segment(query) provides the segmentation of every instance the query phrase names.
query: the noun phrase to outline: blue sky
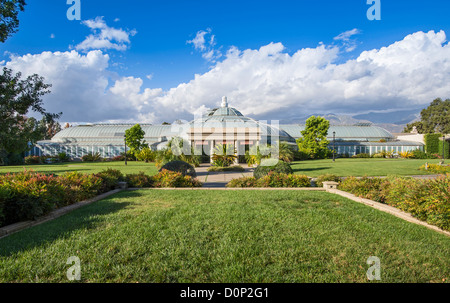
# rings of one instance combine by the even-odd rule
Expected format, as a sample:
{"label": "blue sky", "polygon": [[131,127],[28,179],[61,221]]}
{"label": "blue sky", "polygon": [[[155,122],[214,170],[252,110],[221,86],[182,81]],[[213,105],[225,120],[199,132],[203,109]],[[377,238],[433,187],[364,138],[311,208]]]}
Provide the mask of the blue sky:
{"label": "blue sky", "polygon": [[[98,116],[99,121],[118,120],[122,121],[145,119],[159,123],[160,116],[166,114],[168,119],[175,118],[170,107],[185,103],[192,104],[175,112],[181,117],[185,117],[197,107],[211,107],[220,102],[217,97],[221,94],[226,94],[246,111],[256,117],[268,118],[270,111],[252,110],[256,101],[251,102],[246,100],[257,88],[220,86],[216,77],[217,93],[208,95],[210,87],[200,93],[200,86],[209,84],[195,83],[195,75],[208,77],[223,64],[232,72],[231,59],[226,55],[230,49],[247,50],[258,50],[267,45],[280,43],[283,48],[269,51],[269,57],[276,56],[293,58],[295,53],[309,48],[315,50],[326,59],[322,66],[345,65],[350,60],[356,60],[364,51],[379,50],[418,32],[450,33],[448,17],[450,2],[439,0],[422,1],[412,0],[381,1],[381,20],[369,21],[365,15],[370,6],[363,0],[335,1],[214,1],[147,1],[131,0],[127,1],[81,0],[81,21],[69,21],[65,14],[69,7],[64,0],[28,0],[25,12],[20,13],[20,30],[1,46],[3,63],[19,69],[24,63],[16,63],[17,59],[27,55],[35,55],[34,60],[44,52],[77,52],[81,58],[96,48],[83,48],[79,45],[90,35],[95,35],[96,31],[85,23],[89,20],[103,24],[108,30],[115,29],[125,34],[128,41],[118,43],[123,47],[119,50],[108,47],[98,47],[98,51],[107,56],[107,63],[99,67],[103,72],[95,77],[104,77],[102,93],[107,94],[111,87],[117,86],[113,97],[121,95],[122,99],[113,102],[128,102],[141,108],[128,115],[117,114]],[[412,99],[395,86],[393,93],[387,93],[379,104],[373,99],[369,107],[360,95],[358,99],[347,98],[345,94],[333,101],[347,104],[342,109],[342,113],[360,113],[375,110],[393,110],[426,105],[434,95],[425,96],[420,91],[418,99],[406,104]],[[430,49],[425,51],[442,54],[441,61],[447,63],[448,44],[445,39],[427,35],[429,41],[440,40],[439,50]],[[291,95],[287,99],[275,98],[268,108],[272,113],[286,103],[291,106],[297,104]],[[55,97],[48,97],[48,108],[55,111],[59,106],[63,112],[72,111],[64,102],[51,100]],[[81,114],[66,114],[66,121],[97,122],[94,117],[87,118]],[[279,81],[266,95],[282,93],[284,84]],[[66,61],[50,61],[46,65],[61,64],[61,69],[74,68]],[[176,89],[190,95],[198,94],[199,102],[194,102],[191,97],[182,99]],[[336,48],[336,54],[320,53],[317,48],[322,44],[328,50]],[[202,44],[190,43],[203,31],[206,41]],[[338,110],[324,103],[323,107],[309,108],[310,111]],[[435,97],[447,98],[448,86],[436,92]],[[264,65],[263,74],[270,74],[274,64]],[[245,58],[241,52],[236,64],[241,67]],[[326,83],[317,89],[321,91],[331,84],[328,77]],[[403,102],[389,107],[395,97]],[[315,99],[314,92],[308,92],[308,100]],[[317,103],[321,103],[326,96],[317,96]],[[67,81],[78,81],[73,73]],[[298,104],[301,108],[306,101],[299,98]],[[300,82],[305,79],[298,75],[292,75]],[[109,106],[103,101],[98,103],[99,107]],[[309,114],[305,111],[297,111],[295,115]],[[335,39],[344,33],[349,33],[342,39]],[[123,90],[119,90],[117,81],[121,81]],[[192,92],[186,85],[198,88]],[[52,79],[55,73],[49,73],[47,78]],[[212,57],[206,56],[207,51],[212,51]],[[448,71],[444,70],[442,76],[449,76]],[[144,96],[146,88],[150,96]],[[125,92],[125,85],[131,91]],[[214,43],[209,45],[212,36]],[[59,88],[54,86],[57,95]],[[441,65],[439,61],[431,64]],[[75,98],[67,102],[74,103]],[[167,96],[172,89],[172,96]],[[281,116],[281,111],[274,116]],[[247,73],[257,72],[253,69]],[[269,84],[274,81],[266,79]],[[372,70],[363,73],[371,74]],[[91,69],[82,72],[89,73]]]}

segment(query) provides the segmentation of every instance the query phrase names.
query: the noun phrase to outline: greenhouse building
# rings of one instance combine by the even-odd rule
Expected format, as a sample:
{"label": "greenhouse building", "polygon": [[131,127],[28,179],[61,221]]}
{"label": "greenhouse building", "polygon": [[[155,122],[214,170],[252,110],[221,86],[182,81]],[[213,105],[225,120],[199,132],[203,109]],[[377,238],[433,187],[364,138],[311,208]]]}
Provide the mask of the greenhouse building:
{"label": "greenhouse building", "polygon": [[[280,125],[256,120],[245,116],[235,108],[229,107],[226,97],[223,97],[220,107],[211,110],[202,116],[187,123],[175,123],[171,125],[154,125],[142,123],[140,125],[145,133],[144,139],[153,150],[160,150],[167,147],[167,144],[171,138],[180,137],[195,147],[202,147],[203,152],[210,155],[217,143],[233,144],[238,155],[242,155],[254,145],[275,143],[274,141],[285,142],[296,147],[296,139],[301,138],[301,131],[305,130],[305,125]],[[98,153],[105,158],[111,158],[125,152],[124,134],[127,129],[131,128],[134,124],[90,124],[76,126],[67,128],[56,134],[51,140],[39,141],[29,154],[36,155],[56,155],[63,152],[72,158],[80,158],[84,155],[92,153]],[[351,156],[361,153],[374,154],[383,151],[404,152],[418,149],[423,150],[423,144],[419,142],[401,141],[385,129],[368,124],[358,124],[346,126],[330,126],[328,133],[329,147],[336,150],[338,154]]]}

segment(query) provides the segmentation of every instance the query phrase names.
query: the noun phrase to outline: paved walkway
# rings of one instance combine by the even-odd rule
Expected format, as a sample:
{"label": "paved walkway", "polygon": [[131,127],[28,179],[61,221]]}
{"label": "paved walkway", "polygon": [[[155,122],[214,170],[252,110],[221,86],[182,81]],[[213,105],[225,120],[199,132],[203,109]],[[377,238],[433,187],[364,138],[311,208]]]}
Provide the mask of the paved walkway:
{"label": "paved walkway", "polygon": [[197,178],[203,183],[203,188],[224,188],[228,182],[234,179],[245,177],[249,177],[253,176],[254,167],[249,167],[245,164],[240,165],[246,170],[243,172],[208,172],[207,169],[212,165],[208,164],[201,164],[200,167],[195,168],[197,174]]}

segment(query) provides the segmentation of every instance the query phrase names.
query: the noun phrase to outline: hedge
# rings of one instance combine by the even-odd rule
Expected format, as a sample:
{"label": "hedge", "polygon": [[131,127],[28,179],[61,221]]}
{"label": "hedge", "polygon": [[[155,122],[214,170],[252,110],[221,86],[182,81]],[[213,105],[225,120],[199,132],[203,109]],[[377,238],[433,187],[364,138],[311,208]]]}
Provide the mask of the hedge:
{"label": "hedge", "polygon": [[441,141],[439,140],[442,135],[443,134],[425,134],[424,139],[426,147],[426,152],[430,154],[435,154],[439,153],[439,144]]}

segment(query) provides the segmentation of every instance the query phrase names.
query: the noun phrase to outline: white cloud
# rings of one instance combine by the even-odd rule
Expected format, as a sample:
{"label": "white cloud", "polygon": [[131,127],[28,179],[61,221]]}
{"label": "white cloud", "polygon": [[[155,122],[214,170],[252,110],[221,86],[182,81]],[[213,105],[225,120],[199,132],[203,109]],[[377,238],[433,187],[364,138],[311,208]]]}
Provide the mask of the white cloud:
{"label": "white cloud", "polygon": [[341,49],[337,46],[327,46],[322,44],[314,48],[303,48],[290,55],[281,43],[271,43],[256,49],[241,50],[232,46],[224,55],[223,60],[216,63],[207,73],[195,75],[192,80],[165,91],[159,88],[145,88],[143,79],[131,76],[121,77],[109,71],[109,56],[98,50],[82,54],[76,51],[66,52],[45,52],[37,55],[13,56],[5,66],[21,71],[25,75],[37,73],[45,77],[47,82],[53,84],[52,93],[44,97],[46,109],[52,112],[64,112],[61,120],[69,122],[132,121],[156,123],[178,119],[189,120],[197,109],[218,107],[223,95],[228,96],[229,104],[246,114],[256,118],[275,119],[293,119],[316,113],[354,113],[381,110],[426,107],[434,98],[450,98],[450,83],[447,78],[450,73],[450,46],[443,31],[419,32],[409,35],[402,40],[383,48],[362,52],[356,59],[338,64]]}
{"label": "white cloud", "polygon": [[349,41],[350,38],[355,35],[360,34],[360,30],[355,28],[356,29],[354,29],[344,32],[333,38],[335,40]]}
{"label": "white cloud", "polygon": [[130,42],[130,36],[134,36],[137,32],[135,30],[127,31],[120,29],[109,27],[103,19],[103,17],[98,17],[95,19],[81,22],[92,30],[93,34],[87,36],[85,40],[79,44],[75,46],[75,49],[79,51],[87,51],[95,49],[100,49],[104,50],[111,49],[122,51],[126,50],[129,46]]}
{"label": "white cloud", "polygon": [[339,113],[426,106],[436,97],[446,98],[450,96],[450,84],[447,80],[450,72],[450,46],[445,43],[445,33],[431,31],[427,33],[419,32],[409,35],[402,40],[387,47],[364,52],[356,59],[340,64],[335,63],[339,55],[339,48],[320,45],[315,48],[307,48],[299,50],[291,55],[285,52],[282,43],[272,43],[257,50],[248,50],[241,51],[235,48],[230,49],[223,61],[217,63],[209,72],[196,76],[193,80],[170,90],[157,100],[162,104],[170,104],[179,111],[190,111],[194,108],[204,105],[210,107],[217,106],[222,95],[228,95],[230,104],[246,113],[259,117],[280,118],[293,118],[319,112],[325,113],[332,112]]}
{"label": "white cloud", "polygon": [[54,39],[55,38],[55,34],[52,33],[50,36],[51,39]]}
{"label": "white cloud", "polygon": [[356,35],[361,34],[361,30],[354,28],[356,29],[349,30],[340,34],[332,39],[336,41],[340,41],[342,44],[342,46],[346,52],[350,52],[354,51],[357,47],[357,43],[355,39],[351,39],[352,37]]}
{"label": "white cloud", "polygon": [[198,31],[195,36],[192,40],[188,40],[187,43],[192,44],[194,48],[202,53],[202,57],[206,60],[215,63],[223,55],[219,50],[215,48],[216,43],[215,39],[215,35],[211,34],[212,30],[209,28],[207,28],[206,31],[202,30]]}

